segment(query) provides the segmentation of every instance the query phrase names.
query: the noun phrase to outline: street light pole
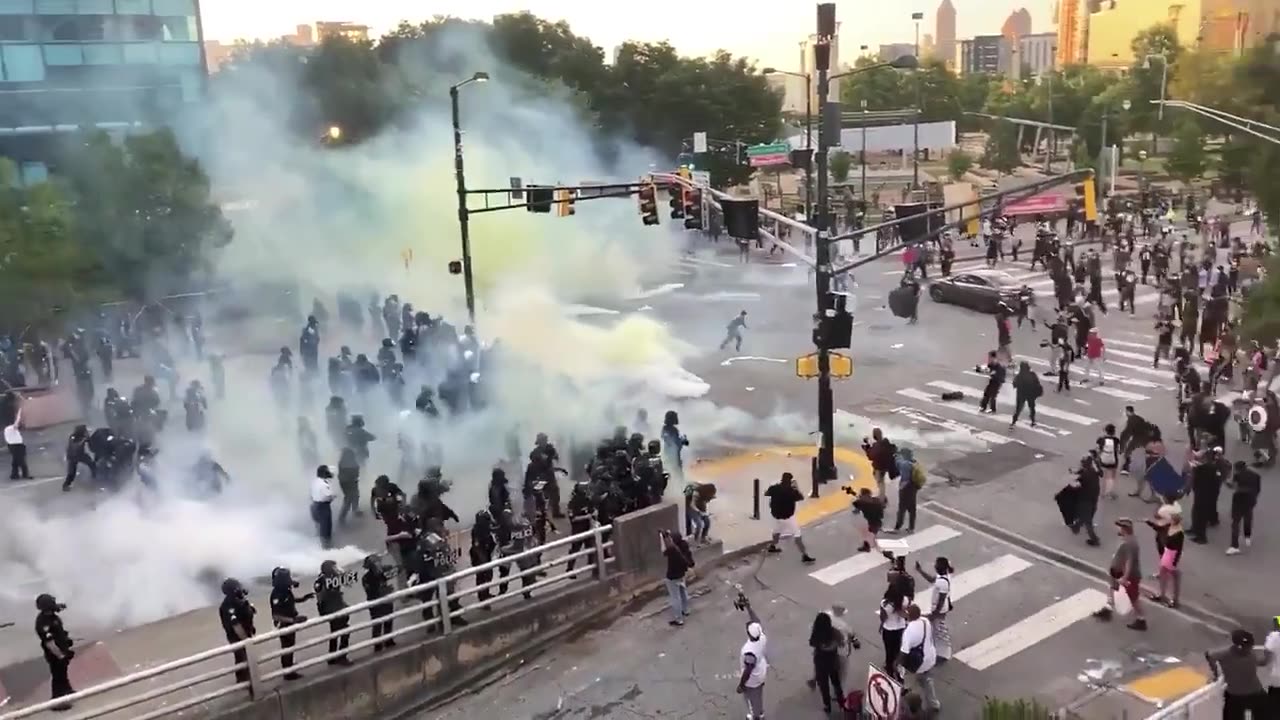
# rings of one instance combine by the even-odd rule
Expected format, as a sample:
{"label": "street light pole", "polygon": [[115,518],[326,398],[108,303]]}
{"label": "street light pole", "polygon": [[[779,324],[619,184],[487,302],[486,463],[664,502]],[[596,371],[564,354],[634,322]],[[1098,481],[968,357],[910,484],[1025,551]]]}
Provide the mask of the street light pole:
{"label": "street light pole", "polygon": [[467,208],[462,139],[462,133],[460,125],[459,89],[464,86],[473,82],[483,82],[488,80],[488,73],[477,72],[471,78],[450,87],[451,113],[455,159],[455,174],[457,197],[457,209],[460,232],[465,299],[470,324],[474,327],[475,319],[474,279],[469,234],[469,213]]}
{"label": "street light pole", "polygon": [[866,214],[869,210],[867,203],[867,189],[866,185],[867,181],[866,135],[867,131],[867,99],[862,99],[861,104],[863,119],[861,125],[861,151],[860,155],[861,165],[861,178],[860,187],[861,198],[864,208],[864,221],[866,218]]}
{"label": "street light pole", "polygon": [[[815,286],[818,314],[814,319],[815,330],[823,320],[834,312],[834,299],[831,293],[831,249],[828,240],[828,150],[827,123],[829,84],[829,63],[822,63],[817,68],[817,97],[819,109],[819,132],[816,162],[818,179],[816,217],[810,221],[817,231],[815,242]],[[828,343],[826,338],[821,338],[817,348],[819,433],[820,437],[817,462],[818,482],[838,478],[834,458],[834,404]],[[817,44],[829,43],[830,39],[818,35]]]}
{"label": "street light pole", "polygon": [[918,69],[920,57],[920,22],[923,18],[923,13],[915,12],[911,16],[915,23],[915,56],[917,63],[917,71],[914,79],[916,87],[916,113],[914,117],[913,128],[913,173],[912,190],[918,190],[920,186],[919,177],[919,132],[920,114],[923,102],[922,85],[922,80]]}

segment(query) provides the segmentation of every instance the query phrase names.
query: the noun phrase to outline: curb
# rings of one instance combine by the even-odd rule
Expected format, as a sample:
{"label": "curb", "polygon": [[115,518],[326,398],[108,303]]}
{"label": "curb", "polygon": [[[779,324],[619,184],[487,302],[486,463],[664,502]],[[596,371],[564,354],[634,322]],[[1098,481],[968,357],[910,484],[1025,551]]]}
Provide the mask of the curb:
{"label": "curb", "polygon": [[[989,522],[941,504],[934,499],[921,504],[919,508],[956,523],[968,526],[1001,542],[1011,545],[1056,564],[1101,582],[1110,583],[1110,577],[1108,569],[1080,559],[1027,537],[1004,529]],[[1213,612],[1196,604],[1181,602],[1178,608],[1164,608],[1210,629],[1226,634],[1230,628],[1250,625],[1238,618]],[[1144,586],[1144,590],[1151,590]]]}

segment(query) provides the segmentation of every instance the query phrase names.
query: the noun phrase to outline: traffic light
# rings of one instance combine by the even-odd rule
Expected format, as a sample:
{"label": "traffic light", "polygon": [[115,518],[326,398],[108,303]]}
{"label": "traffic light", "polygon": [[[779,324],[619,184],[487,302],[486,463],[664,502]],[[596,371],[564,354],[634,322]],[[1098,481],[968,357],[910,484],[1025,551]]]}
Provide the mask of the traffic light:
{"label": "traffic light", "polygon": [[703,227],[703,221],[702,214],[703,210],[702,201],[702,191],[696,188],[684,190],[683,197],[684,204],[683,211],[685,217],[684,226],[687,229],[701,230]]}
{"label": "traffic light", "polygon": [[670,219],[679,219],[685,217],[685,206],[683,198],[684,190],[682,185],[671,185],[668,189],[670,213]]}
{"label": "traffic light", "polygon": [[730,237],[752,240],[757,239],[759,227],[759,201],[755,199],[721,199],[720,204],[723,212],[725,229]]}
{"label": "traffic light", "polygon": [[561,189],[556,191],[556,214],[560,217],[567,217],[575,214],[575,206],[574,208],[575,195],[574,191],[570,189]]}
{"label": "traffic light", "polygon": [[638,198],[639,208],[644,226],[653,226],[659,224],[656,202],[656,186],[651,182],[642,185],[638,192]]}
{"label": "traffic light", "polygon": [[454,275],[462,274],[463,270],[462,262],[458,260],[451,260],[447,265],[449,274]]}

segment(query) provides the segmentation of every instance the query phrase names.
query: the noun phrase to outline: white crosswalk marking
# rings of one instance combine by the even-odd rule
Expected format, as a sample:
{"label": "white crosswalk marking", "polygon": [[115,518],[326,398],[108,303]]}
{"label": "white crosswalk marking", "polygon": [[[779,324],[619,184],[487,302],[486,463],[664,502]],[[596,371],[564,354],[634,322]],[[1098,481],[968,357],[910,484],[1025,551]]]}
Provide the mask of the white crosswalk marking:
{"label": "white crosswalk marking", "polygon": [[[859,553],[811,573],[810,577],[829,586],[834,586],[888,563],[888,558],[874,550],[866,553]],[[901,538],[913,553],[961,536],[960,532],[944,525],[931,525],[914,534]]]}
{"label": "white crosswalk marking", "polygon": [[[1136,402],[1149,399],[1149,396],[1117,389],[1103,385],[1091,384],[1093,385],[1082,384],[1080,389],[1090,390],[1131,402]],[[970,371],[966,371],[966,375],[978,377],[986,377],[981,373]],[[1108,376],[1104,374],[1104,379],[1108,382],[1112,382],[1114,377],[1120,376]],[[1077,374],[1083,377],[1084,375],[1083,369],[1072,368],[1075,370],[1081,370]],[[1046,366],[1047,362],[1041,361]]]}
{"label": "white crosswalk marking", "polygon": [[956,653],[952,658],[978,671],[987,669],[1045,640],[1075,623],[1088,617],[1106,604],[1107,595],[1096,589],[1086,589],[1052,605]]}
{"label": "white crosswalk marking", "polygon": [[950,419],[937,414],[908,407],[897,407],[893,412],[915,422],[930,424],[956,433],[967,433],[977,439],[990,444],[1004,444],[1010,442],[1015,442],[1023,444],[1020,440],[996,433],[981,430],[973,426]]}
{"label": "white crosswalk marking", "polygon": [[[975,568],[950,576],[950,598],[952,602],[988,586],[993,585],[1031,567],[1032,563],[1014,555],[1004,555]],[[934,589],[931,587],[916,594],[914,602],[924,612],[929,612],[934,607]]]}
{"label": "white crosswalk marking", "polygon": [[[1095,425],[1098,421],[1094,418],[1050,407],[1037,402],[1037,414],[1058,419],[1088,427]],[[948,391],[955,391],[975,394],[981,398],[982,390],[967,386],[944,381],[929,381],[929,386]],[[1007,383],[1002,386],[998,396],[998,400],[1013,403],[1016,393]]]}
{"label": "white crosswalk marking", "polygon": [[1111,347],[1106,347],[1105,354],[1109,356],[1113,355],[1122,358],[1149,362],[1152,358],[1152,354],[1147,354],[1135,352],[1131,350],[1122,350]]}
{"label": "white crosswalk marking", "polygon": [[1107,364],[1125,368],[1146,375],[1163,379],[1171,379],[1172,375],[1172,370],[1167,368],[1163,369],[1144,366],[1135,365],[1114,360],[1108,358],[1104,360]]}
{"label": "white crosswalk marking", "polygon": [[[1128,386],[1152,390],[1174,390],[1174,385],[1165,385],[1142,379],[1137,379],[1111,373],[1104,373],[1104,379],[1108,382],[1114,382]],[[1049,368],[1049,362],[1045,359],[1029,355],[1015,354],[1014,359],[1024,360],[1034,365]],[[1084,368],[1077,366],[1072,366],[1073,375],[1083,376],[1085,372]]]}
{"label": "white crosswalk marking", "polygon": [[[1010,414],[997,413],[993,414],[982,412],[979,408],[964,401],[952,402],[945,402],[926,392],[912,388],[905,388],[897,391],[898,395],[939,407],[948,408],[965,414],[998,422],[1007,425],[1013,423]],[[1038,423],[1037,427],[1025,427],[1027,431],[1053,438],[1070,434],[1069,431],[1053,429]]]}

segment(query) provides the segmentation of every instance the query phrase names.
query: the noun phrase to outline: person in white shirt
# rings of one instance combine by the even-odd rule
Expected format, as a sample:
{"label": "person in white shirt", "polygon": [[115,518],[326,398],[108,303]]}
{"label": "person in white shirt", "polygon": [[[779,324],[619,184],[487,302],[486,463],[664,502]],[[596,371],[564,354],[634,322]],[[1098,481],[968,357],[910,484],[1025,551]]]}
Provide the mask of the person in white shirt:
{"label": "person in white shirt", "polygon": [[925,702],[935,713],[942,708],[930,673],[937,664],[937,658],[931,621],[923,617],[918,606],[911,604],[907,609],[908,623],[902,637],[902,645],[898,663],[901,668],[914,677]]}
{"label": "person in white shirt", "polygon": [[952,652],[950,633],[947,623],[947,616],[953,606],[951,598],[951,575],[955,572],[947,558],[940,556],[935,561],[935,573],[932,574],[924,570],[918,561],[914,564],[916,571],[934,586],[933,606],[925,611],[932,624],[934,646],[938,664],[940,664],[950,659]]}
{"label": "person in white shirt", "polygon": [[740,650],[740,677],[736,693],[743,695],[747,705],[747,720],[765,720],[765,710],[763,692],[768,669],[767,652],[767,639],[759,618],[745,596],[739,590],[738,605],[748,613],[749,621],[746,626],[747,639]]}
{"label": "person in white shirt", "polygon": [[310,491],[310,512],[323,548],[328,550],[332,545],[333,523],[332,509],[331,505],[335,497],[332,485],[333,473],[327,465],[321,465],[317,468],[315,477],[311,480]]}
{"label": "person in white shirt", "polygon": [[15,416],[13,423],[5,427],[3,433],[5,442],[11,457],[11,469],[10,480],[27,479],[32,478],[27,462],[27,449],[20,428],[22,421],[22,413],[19,409]]}
{"label": "person in white shirt", "polygon": [[1269,658],[1263,679],[1267,694],[1269,704],[1275,717],[1280,717],[1280,615],[1272,620],[1272,631],[1265,637],[1264,646]]}

